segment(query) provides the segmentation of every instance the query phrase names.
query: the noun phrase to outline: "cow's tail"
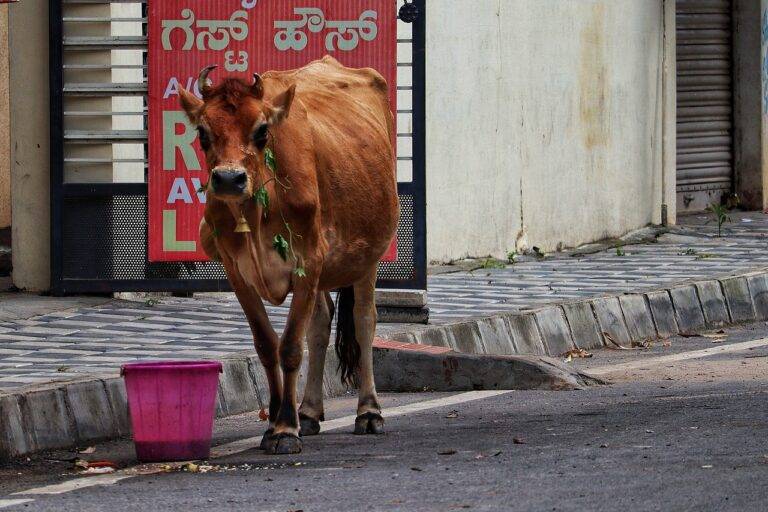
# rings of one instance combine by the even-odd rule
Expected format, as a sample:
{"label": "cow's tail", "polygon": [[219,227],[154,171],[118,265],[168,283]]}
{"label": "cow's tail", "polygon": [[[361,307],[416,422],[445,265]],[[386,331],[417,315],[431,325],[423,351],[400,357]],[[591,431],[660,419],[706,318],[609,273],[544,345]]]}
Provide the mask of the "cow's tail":
{"label": "cow's tail", "polygon": [[339,360],[339,372],[341,377],[342,383],[352,386],[356,385],[356,376],[355,371],[358,365],[360,357],[360,347],[356,335],[354,317],[354,308],[355,300],[353,287],[349,286],[340,290],[338,294],[336,311],[337,317],[335,351]]}

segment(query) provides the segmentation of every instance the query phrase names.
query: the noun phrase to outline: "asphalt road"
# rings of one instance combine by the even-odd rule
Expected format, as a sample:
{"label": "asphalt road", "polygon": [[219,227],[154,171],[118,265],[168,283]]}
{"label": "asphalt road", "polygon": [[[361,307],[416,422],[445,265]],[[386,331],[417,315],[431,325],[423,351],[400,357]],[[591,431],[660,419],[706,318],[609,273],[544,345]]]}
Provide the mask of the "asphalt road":
{"label": "asphalt road", "polygon": [[[255,414],[226,419],[218,423],[215,444],[228,446],[231,454],[211,461],[208,473],[148,466],[136,468],[129,442],[106,443],[82,458],[113,460],[126,469],[105,477],[80,477],[69,460],[77,454],[58,453],[0,468],[0,508],[7,510],[51,510],[59,511],[118,510],[381,511],[519,510],[523,511],[766,510],[768,504],[768,327],[763,324],[727,331],[727,337],[673,339],[644,350],[595,352],[594,357],[569,363],[599,373],[614,384],[571,392],[517,391],[493,395],[443,394],[389,395],[384,398],[385,410],[402,413],[387,418],[387,434],[375,437],[354,437],[344,420],[328,423],[338,429],[305,440],[303,453],[295,456],[268,456],[245,443],[227,444],[259,435],[265,427]],[[354,414],[354,397],[331,401],[326,414],[329,419]],[[737,343],[767,339],[748,350]],[[711,355],[700,351],[726,349],[730,351]],[[102,483],[77,490],[72,487]]]}

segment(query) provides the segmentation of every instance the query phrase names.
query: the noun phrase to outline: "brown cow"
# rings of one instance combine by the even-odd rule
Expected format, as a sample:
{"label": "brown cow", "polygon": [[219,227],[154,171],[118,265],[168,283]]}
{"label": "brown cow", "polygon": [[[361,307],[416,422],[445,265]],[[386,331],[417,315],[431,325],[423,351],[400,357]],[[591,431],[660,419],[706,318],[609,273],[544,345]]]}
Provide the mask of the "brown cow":
{"label": "brown cow", "polygon": [[[207,82],[212,66],[202,71],[199,79],[202,101],[187,91],[181,91],[181,103],[192,123],[197,127],[210,172],[205,213],[199,233],[207,255],[221,261],[252,329],[256,349],[265,368],[270,387],[269,428],[261,443],[268,453],[299,453],[302,445],[299,435],[318,434],[323,416],[322,381],[334,307],[329,291],[340,288],[336,344],[343,380],[358,382],[359,396],[355,434],[382,433],[383,422],[374,384],[372,365],[372,345],[376,324],[374,293],[377,264],[395,235],[398,216],[398,200],[392,139],[394,126],[385,79],[373,69],[348,69],[329,56],[299,69],[255,75],[253,84],[231,77],[214,86]],[[278,306],[293,292],[286,328],[280,340],[271,325],[261,299]],[[297,411],[297,383],[305,336],[309,347],[309,369],[302,405]]]}

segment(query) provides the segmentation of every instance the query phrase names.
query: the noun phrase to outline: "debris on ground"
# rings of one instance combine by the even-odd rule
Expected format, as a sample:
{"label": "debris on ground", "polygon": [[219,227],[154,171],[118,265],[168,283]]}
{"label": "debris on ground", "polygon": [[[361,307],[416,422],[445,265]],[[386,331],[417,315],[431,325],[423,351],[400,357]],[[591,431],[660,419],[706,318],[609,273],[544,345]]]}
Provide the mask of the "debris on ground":
{"label": "debris on ground", "polygon": [[91,454],[95,453],[96,449],[96,447],[94,446],[90,446],[78,452],[80,454]]}
{"label": "debris on ground", "polygon": [[447,449],[449,450],[444,450],[438,451],[438,455],[444,456],[453,455],[457,453],[457,451],[453,449]]}
{"label": "debris on ground", "polygon": [[83,475],[97,475],[113,473],[117,470],[117,465],[110,461],[88,461],[81,459],[74,459],[74,467]]}
{"label": "debris on ground", "polygon": [[644,342],[638,342],[634,341],[631,343],[631,347],[626,347],[617,342],[609,333],[603,332],[604,337],[609,343],[606,347],[610,349],[625,350],[630,350],[647,349],[652,346],[652,342],[648,341]]}
{"label": "debris on ground", "polygon": [[458,418],[459,414],[457,410],[453,410],[445,416],[445,418],[450,419]]}
{"label": "debris on ground", "polygon": [[259,421],[266,421],[269,419],[269,415],[265,409],[263,408],[261,408],[258,413]]}
{"label": "debris on ground", "polygon": [[516,437],[514,437],[513,440],[513,444],[526,444],[524,440],[520,438]]}
{"label": "debris on ground", "polygon": [[569,362],[577,358],[590,358],[594,355],[590,353],[583,349],[577,348],[568,351],[560,355],[566,360],[564,361]]}

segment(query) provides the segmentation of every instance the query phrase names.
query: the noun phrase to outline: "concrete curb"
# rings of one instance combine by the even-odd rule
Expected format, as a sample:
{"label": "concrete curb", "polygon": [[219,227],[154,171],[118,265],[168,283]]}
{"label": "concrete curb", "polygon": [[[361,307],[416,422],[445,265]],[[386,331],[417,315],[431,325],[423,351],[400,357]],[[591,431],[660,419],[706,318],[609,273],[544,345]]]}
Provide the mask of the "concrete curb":
{"label": "concrete curb", "polygon": [[[381,361],[393,357],[397,364],[381,363],[391,369],[387,374],[376,371],[382,390],[416,389],[413,381],[407,386],[397,374],[407,372],[406,363],[433,370],[418,372],[419,378],[432,375],[419,389],[454,390],[439,370],[449,358],[463,368],[454,382],[463,390],[468,381],[473,386],[519,386],[520,375],[533,375],[530,365],[535,358],[492,359],[466,358],[462,354],[503,356],[524,354],[556,357],[573,348],[594,349],[606,345],[606,334],[619,343],[669,337],[676,334],[759,320],[768,320],[768,268],[721,278],[677,283],[671,287],[642,293],[600,297],[525,311],[502,314],[444,325],[415,328],[406,332],[387,335],[391,340],[423,346],[409,358],[403,350],[388,354],[387,347],[380,347],[376,357]],[[127,435],[130,429],[123,379],[114,375],[89,375],[80,379],[25,387],[10,393],[0,392],[0,460],[52,449],[69,448]],[[217,415],[221,417],[266,408],[268,397],[266,379],[258,358],[253,352],[245,352],[224,360],[218,393]],[[337,359],[332,347],[327,356],[324,392],[327,397],[341,396],[347,391],[336,375]],[[470,375],[480,374],[492,364],[494,379],[475,383]]]}
{"label": "concrete curb", "polygon": [[761,269],[741,274],[680,282],[669,287],[640,293],[629,293],[619,296],[605,296],[544,307],[539,309],[500,314],[456,323],[420,328],[387,335],[391,339],[402,342],[447,347],[466,354],[495,355],[535,354],[556,357],[575,347],[587,350],[606,346],[606,336],[621,344],[664,338],[679,334],[768,319],[768,269]]}

